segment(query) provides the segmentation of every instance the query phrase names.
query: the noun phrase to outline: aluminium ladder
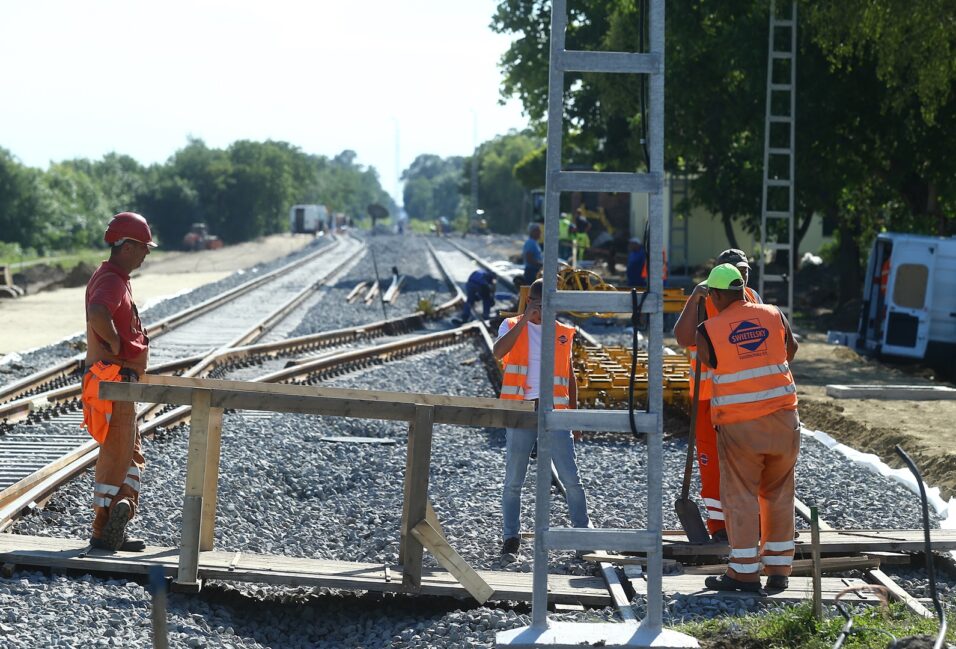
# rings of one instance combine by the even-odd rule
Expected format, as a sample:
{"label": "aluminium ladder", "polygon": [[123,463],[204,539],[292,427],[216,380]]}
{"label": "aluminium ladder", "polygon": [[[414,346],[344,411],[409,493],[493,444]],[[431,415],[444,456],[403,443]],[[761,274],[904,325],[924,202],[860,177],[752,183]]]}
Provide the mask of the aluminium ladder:
{"label": "aluminium ladder", "polygon": [[[696,639],[662,628],[662,529],[663,285],[662,281],[663,229],[664,0],[650,0],[649,53],[566,51],[567,0],[552,0],[550,46],[545,223],[540,385],[549,386],[554,381],[555,317],[561,311],[631,313],[631,292],[556,291],[559,201],[562,191],[649,193],[650,239],[648,292],[641,311],[650,315],[647,411],[634,412],[637,430],[647,435],[647,530],[550,528],[550,480],[538,469],[551,466],[550,431],[580,430],[630,432],[629,413],[625,410],[554,410],[552,390],[541,389],[538,418],[532,625],[497,634],[498,646],[521,647],[560,647],[584,644],[611,647],[698,647]],[[564,79],[567,72],[649,74],[649,169],[647,173],[563,171],[562,159]],[[549,623],[547,615],[548,553],[552,550],[579,550],[606,549],[647,552],[647,615],[641,623],[601,624]]]}
{"label": "aluminium ladder", "polygon": [[[795,246],[794,202],[795,196],[795,119],[797,2],[791,2],[789,18],[778,18],[775,0],[770,1],[769,37],[766,94],[763,186],[762,190],[759,293],[766,301],[776,304],[791,320],[793,315],[796,262],[794,258]],[[786,265],[782,272],[767,273],[768,255],[782,253],[786,255]],[[768,301],[764,287],[769,283],[783,284],[785,289]],[[785,45],[789,41],[789,49],[777,50],[778,29]]]}

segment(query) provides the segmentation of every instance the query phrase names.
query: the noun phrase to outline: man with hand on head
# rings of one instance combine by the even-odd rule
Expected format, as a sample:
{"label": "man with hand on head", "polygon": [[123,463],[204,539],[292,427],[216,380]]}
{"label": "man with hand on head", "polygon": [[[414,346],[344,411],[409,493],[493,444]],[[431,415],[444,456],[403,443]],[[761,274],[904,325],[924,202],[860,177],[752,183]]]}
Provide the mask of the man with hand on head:
{"label": "man with hand on head", "polygon": [[[717,456],[717,436],[711,417],[712,372],[710,367],[701,366],[698,408],[695,430],[698,463],[701,479],[701,497],[707,510],[707,528],[714,541],[722,543],[727,541],[724,518],[724,511],[720,494],[720,471]],[[674,327],[674,334],[678,344],[688,349],[691,363],[690,382],[690,394],[694,393],[694,372],[697,361],[696,335],[699,303],[704,300],[707,319],[717,315],[718,311],[708,293],[706,281],[696,286],[687,301]],[[758,294],[747,286],[750,268],[745,253],[736,249],[728,249],[719,254],[716,265],[730,263],[741,273],[744,284],[744,300],[761,305],[762,301]]]}
{"label": "man with hand on head", "polygon": [[103,237],[111,247],[109,260],[103,262],[90,279],[86,292],[87,349],[83,382],[84,425],[100,446],[95,471],[91,547],[98,549],[132,551],[144,551],[145,542],[126,537],[126,525],[136,512],[145,460],[142,454],[134,403],[122,401],[112,402],[98,399],[99,382],[121,380],[135,382],[148,366],[149,340],[132,297],[130,273],[139,267],[155,245],[146,218],[131,211],[114,215]]}
{"label": "man with hand on head", "polygon": [[[540,392],[541,326],[542,279],[537,279],[530,286],[527,305],[523,314],[503,321],[493,348],[494,357],[503,362],[504,368],[500,398],[508,400],[538,401]],[[520,547],[520,498],[533,446],[537,438],[537,430],[507,428],[506,433],[506,472],[502,499],[503,535],[502,558],[506,561],[515,561]],[[577,469],[572,431],[551,431],[551,459],[565,488],[571,523],[575,527],[590,527],[586,497]],[[556,321],[555,340],[553,394],[555,409],[575,408],[577,403],[577,388],[571,358],[574,328]],[[550,469],[538,467],[538,479],[550,479]]]}
{"label": "man with hand on head", "polygon": [[800,446],[800,431],[795,384],[789,366],[798,348],[787,319],[777,307],[749,302],[744,298],[744,280],[738,269],[729,263],[714,267],[707,279],[708,293],[719,313],[699,325],[696,338],[699,359],[713,370],[711,409],[712,420],[717,429],[721,495],[730,550],[727,573],[704,580],[708,588],[763,593],[759,579],[761,567],[768,576],[767,589],[782,590],[788,587],[794,552],[794,469]]}

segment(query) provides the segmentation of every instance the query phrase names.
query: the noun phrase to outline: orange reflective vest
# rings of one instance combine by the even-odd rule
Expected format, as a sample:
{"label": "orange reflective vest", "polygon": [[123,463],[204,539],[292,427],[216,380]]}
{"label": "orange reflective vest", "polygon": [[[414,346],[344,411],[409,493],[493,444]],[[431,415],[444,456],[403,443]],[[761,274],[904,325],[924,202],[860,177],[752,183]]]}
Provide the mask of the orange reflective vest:
{"label": "orange reflective vest", "polygon": [[88,372],[84,375],[82,395],[83,409],[83,419],[82,428],[86,428],[93,438],[98,444],[103,444],[106,439],[113,410],[113,401],[99,399],[99,386],[102,381],[122,381],[123,378],[120,373],[123,368],[119,365],[99,361],[89,368]]}
{"label": "orange reflective vest", "polygon": [[[503,368],[503,377],[500,398],[508,400],[523,400],[530,387],[527,383],[529,360],[529,336],[526,328],[518,338],[511,350],[502,358]],[[553,395],[555,409],[566,409],[570,408],[571,348],[575,328],[556,322],[555,341]],[[513,327],[518,323],[519,317],[508,318],[509,326]]]}
{"label": "orange reflective vest", "polygon": [[[704,365],[701,368],[701,379],[699,399],[703,401],[711,399],[712,393],[712,381],[713,372],[708,366]],[[696,346],[691,346],[687,348],[690,364],[689,390],[692,399],[694,388],[694,377],[697,360],[697,350]],[[719,314],[713,302],[712,298],[708,296],[705,301],[706,314],[709,319]],[[747,301],[755,304],[760,302],[755,291],[748,287],[744,287],[744,296]]]}
{"label": "orange reflective vest", "polygon": [[795,410],[797,406],[796,388],[787,360],[786,330],[781,312],[776,307],[739,301],[706,321],[704,325],[714,349],[718,365],[713,371],[711,409],[712,422],[716,426],[756,419],[780,410]]}
{"label": "orange reflective vest", "polygon": [[[667,258],[666,249],[662,251],[663,253],[662,279],[667,281],[668,277],[668,263]],[[648,270],[649,260],[645,260],[645,262],[642,268],[641,276],[645,281],[645,285],[648,277]]]}

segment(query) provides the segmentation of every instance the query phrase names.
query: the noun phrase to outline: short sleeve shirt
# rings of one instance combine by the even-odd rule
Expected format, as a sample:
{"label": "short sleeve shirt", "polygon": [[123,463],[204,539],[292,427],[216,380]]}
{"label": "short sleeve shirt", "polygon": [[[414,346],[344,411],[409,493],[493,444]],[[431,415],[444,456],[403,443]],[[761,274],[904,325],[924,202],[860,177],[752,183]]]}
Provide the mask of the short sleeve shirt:
{"label": "short sleeve shirt", "polygon": [[140,356],[148,347],[149,340],[140,320],[136,306],[133,301],[129,275],[116,265],[105,260],[94,273],[88,284],[86,294],[86,307],[95,304],[104,305],[110,312],[121,341],[120,360],[131,360]]}
{"label": "short sleeve shirt", "polygon": [[[522,260],[525,261],[528,257],[528,252],[535,263],[534,265],[539,267],[542,265],[543,261],[542,251],[540,246],[537,241],[529,237],[524,244],[522,252]],[[525,266],[528,266],[527,262],[525,262]]]}

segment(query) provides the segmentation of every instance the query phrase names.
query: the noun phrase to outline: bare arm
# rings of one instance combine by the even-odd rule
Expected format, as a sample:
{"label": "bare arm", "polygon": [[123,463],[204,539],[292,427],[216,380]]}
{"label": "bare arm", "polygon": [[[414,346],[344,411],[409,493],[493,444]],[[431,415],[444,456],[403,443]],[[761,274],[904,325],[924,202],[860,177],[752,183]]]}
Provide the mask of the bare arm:
{"label": "bare arm", "polygon": [[518,339],[521,333],[526,326],[526,319],[523,315],[515,325],[510,328],[506,333],[501,336],[494,342],[493,351],[494,357],[498,360],[503,359],[511,350]]}
{"label": "bare arm", "polygon": [[686,348],[696,344],[698,302],[707,298],[707,288],[703,284],[699,284],[689,297],[674,327],[674,335],[679,345]]}
{"label": "bare arm", "polygon": [[709,367],[715,367],[714,359],[712,357],[710,344],[705,335],[702,333],[700,328],[697,328],[695,343],[697,348],[698,360]]}
{"label": "bare arm", "polygon": [[[112,319],[112,315],[107,307],[101,304],[90,304],[87,311],[89,322],[94,332],[104,341],[109,352],[115,355],[119,354],[121,341],[118,332]],[[94,344],[95,341],[88,341],[88,345]]]}

